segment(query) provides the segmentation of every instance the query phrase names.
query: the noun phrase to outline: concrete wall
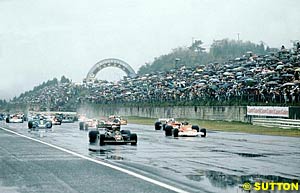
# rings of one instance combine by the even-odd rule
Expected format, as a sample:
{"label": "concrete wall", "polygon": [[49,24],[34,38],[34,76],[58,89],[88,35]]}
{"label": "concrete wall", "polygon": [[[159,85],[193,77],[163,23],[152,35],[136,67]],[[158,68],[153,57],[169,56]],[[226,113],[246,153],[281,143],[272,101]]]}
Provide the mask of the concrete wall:
{"label": "concrete wall", "polygon": [[236,121],[247,122],[246,115],[246,111],[247,111],[246,107],[230,106],[218,106],[214,107],[202,106],[190,106],[158,107],[126,107],[104,106],[98,107],[90,105],[84,105],[79,108],[77,112],[85,114],[90,117],[95,117],[112,115],[129,116],[133,116],[153,118],[167,117],[182,118],[193,119],[216,120]]}

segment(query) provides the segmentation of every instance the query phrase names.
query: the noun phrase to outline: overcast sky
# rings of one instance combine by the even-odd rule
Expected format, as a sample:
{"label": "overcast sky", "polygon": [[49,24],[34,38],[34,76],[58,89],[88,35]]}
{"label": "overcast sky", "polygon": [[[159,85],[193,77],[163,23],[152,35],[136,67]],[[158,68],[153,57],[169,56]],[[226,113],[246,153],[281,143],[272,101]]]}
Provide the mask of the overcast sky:
{"label": "overcast sky", "polygon": [[[237,32],[242,40],[249,40],[256,43],[263,41],[271,47],[280,47],[283,43],[287,47],[291,46],[291,40],[300,40],[300,0],[294,0],[146,0],[29,0],[0,0],[0,98],[10,98],[32,88],[41,83],[55,77],[60,78],[63,74],[77,82],[81,82],[89,70],[94,64],[103,59],[113,57],[121,59],[128,63],[137,71],[139,67],[147,62],[151,62],[156,57],[170,52],[172,48],[191,45],[192,38],[201,39],[207,47],[215,40],[224,38],[237,39]],[[99,72],[97,76],[111,80],[122,77],[124,73],[119,69],[111,68]],[[115,74],[110,73],[113,69]]]}

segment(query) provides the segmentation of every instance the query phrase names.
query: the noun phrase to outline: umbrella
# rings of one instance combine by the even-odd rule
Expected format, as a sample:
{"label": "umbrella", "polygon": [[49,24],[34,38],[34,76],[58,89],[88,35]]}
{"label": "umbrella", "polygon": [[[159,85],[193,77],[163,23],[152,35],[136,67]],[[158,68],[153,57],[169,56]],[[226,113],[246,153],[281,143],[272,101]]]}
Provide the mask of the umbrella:
{"label": "umbrella", "polygon": [[201,82],[197,84],[199,86],[203,86],[207,84],[205,83]]}
{"label": "umbrella", "polygon": [[233,74],[229,72],[224,72],[223,75],[226,76],[232,76]]}
{"label": "umbrella", "polygon": [[276,68],[276,70],[280,70],[284,68],[284,65],[278,65]]}
{"label": "umbrella", "polygon": [[244,74],[241,72],[237,72],[236,75],[238,76],[242,76]]}
{"label": "umbrella", "polygon": [[295,86],[295,83],[291,82],[289,82],[284,84],[283,83],[282,87],[291,86]]}
{"label": "umbrella", "polygon": [[254,82],[255,80],[251,78],[248,78],[244,80],[247,82]]}
{"label": "umbrella", "polygon": [[217,90],[219,88],[215,85],[210,85],[209,87],[213,90]]}
{"label": "umbrella", "polygon": [[290,72],[294,72],[294,69],[292,68],[287,68],[286,71]]}
{"label": "umbrella", "polygon": [[242,67],[236,67],[238,68],[234,68],[233,71],[237,72],[242,71],[245,69]]}
{"label": "umbrella", "polygon": [[295,75],[289,74],[283,74],[282,77],[293,77]]}
{"label": "umbrella", "polygon": [[212,82],[220,82],[220,80],[215,78],[213,78],[208,81]]}
{"label": "umbrella", "polygon": [[248,78],[243,81],[247,84],[246,85],[252,86],[255,85],[256,81],[255,80],[251,78]]}
{"label": "umbrella", "polygon": [[273,74],[278,73],[272,70],[264,70],[263,69],[262,74]]}
{"label": "umbrella", "polygon": [[269,81],[271,82],[267,82],[266,85],[278,85],[278,82],[274,81]]}
{"label": "umbrella", "polygon": [[230,79],[235,79],[235,77],[233,76],[228,76],[225,78],[229,80]]}

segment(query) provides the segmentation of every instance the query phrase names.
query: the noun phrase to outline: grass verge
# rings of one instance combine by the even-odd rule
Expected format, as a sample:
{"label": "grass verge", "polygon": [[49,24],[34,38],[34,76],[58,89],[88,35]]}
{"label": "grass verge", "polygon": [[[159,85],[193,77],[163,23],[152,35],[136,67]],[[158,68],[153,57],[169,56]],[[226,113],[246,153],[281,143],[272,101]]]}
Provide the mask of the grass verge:
{"label": "grass verge", "polygon": [[[186,119],[178,119],[176,120],[181,121],[185,120],[191,123],[192,124],[198,125],[201,127],[206,128],[209,130],[219,131],[232,132],[238,132],[255,134],[266,135],[286,136],[293,137],[300,137],[300,130],[298,129],[292,129],[272,128],[266,127],[253,125],[246,123],[238,122],[216,121],[208,120]],[[129,123],[148,125],[153,125],[154,128],[154,123],[156,119],[151,118],[139,117],[125,117],[127,118]]]}

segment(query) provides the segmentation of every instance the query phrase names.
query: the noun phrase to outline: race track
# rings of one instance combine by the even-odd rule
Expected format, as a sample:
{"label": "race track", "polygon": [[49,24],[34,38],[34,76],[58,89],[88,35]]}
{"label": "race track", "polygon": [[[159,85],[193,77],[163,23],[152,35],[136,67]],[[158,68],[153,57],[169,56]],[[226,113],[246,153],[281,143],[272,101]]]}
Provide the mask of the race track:
{"label": "race track", "polygon": [[0,126],[10,130],[59,147],[83,156],[119,167],[174,188],[174,190],[166,188],[108,167],[90,161],[49,146],[8,132],[0,128],[0,151],[1,155],[0,170],[0,192],[60,192],[108,192],[170,192],[178,190],[183,190],[189,192],[211,192],[238,193],[243,192],[241,185],[245,182],[252,182],[258,180],[273,180],[279,182],[290,182],[294,180],[299,181],[300,177],[300,142],[300,138],[256,135],[222,132],[209,132],[206,138],[197,137],[191,138],[181,138],[165,137],[163,131],[155,131],[153,126],[138,125],[130,124],[123,127],[138,134],[138,146],[124,145],[107,145],[102,147],[97,151],[89,151],[87,132],[78,130],[78,122],[53,127],[53,132],[44,133],[42,138],[38,133],[29,133],[27,129],[27,122],[20,124],[7,124],[1,121]]}

